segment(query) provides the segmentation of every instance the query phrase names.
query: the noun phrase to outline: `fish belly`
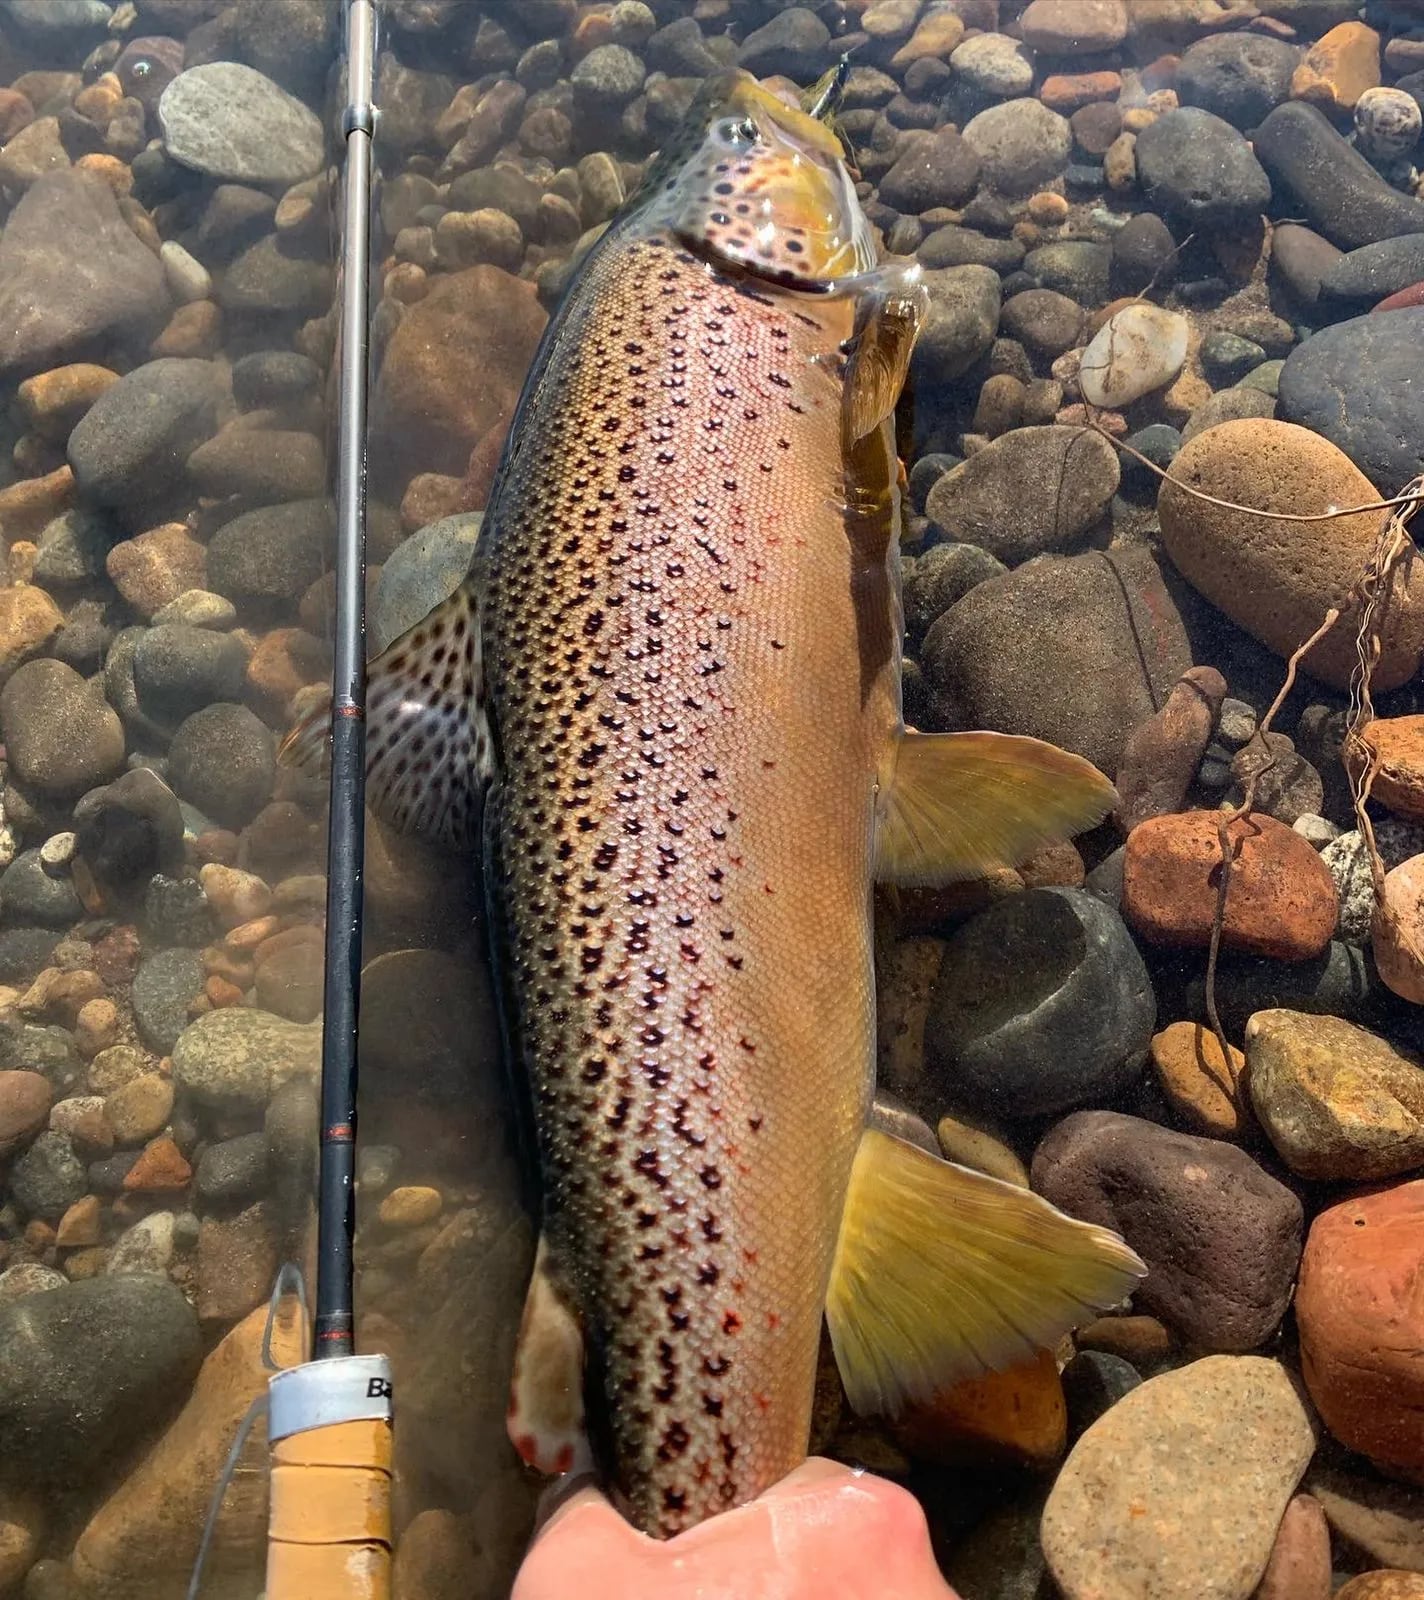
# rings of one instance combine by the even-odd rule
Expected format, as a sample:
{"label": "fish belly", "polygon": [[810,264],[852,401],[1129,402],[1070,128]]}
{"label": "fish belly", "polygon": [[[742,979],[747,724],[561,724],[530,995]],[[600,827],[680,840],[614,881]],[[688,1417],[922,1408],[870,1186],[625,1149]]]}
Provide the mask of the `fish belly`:
{"label": "fish belly", "polygon": [[828,1272],[851,1163],[871,1090],[874,1020],[869,908],[875,758],[893,717],[886,686],[895,668],[884,551],[860,552],[844,515],[838,346],[850,331],[848,306],[765,294],[724,281],[666,237],[621,241],[589,263],[533,384],[486,524],[483,629],[500,768],[488,838],[504,962],[537,1123],[550,1257],[583,1325],[596,1409],[607,1422],[615,1478],[638,1525],[665,1536],[756,1495],[804,1457]]}

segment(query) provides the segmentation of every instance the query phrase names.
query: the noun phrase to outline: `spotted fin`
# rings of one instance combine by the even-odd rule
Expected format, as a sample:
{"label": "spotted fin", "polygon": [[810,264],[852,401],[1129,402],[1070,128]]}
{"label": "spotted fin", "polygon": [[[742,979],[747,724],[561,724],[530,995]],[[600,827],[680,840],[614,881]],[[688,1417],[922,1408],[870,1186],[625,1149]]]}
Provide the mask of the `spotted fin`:
{"label": "spotted fin", "polygon": [[[494,770],[493,741],[484,706],[485,687],[477,605],[471,584],[466,583],[371,662],[368,668],[366,769],[368,800],[373,810],[394,825],[458,848],[471,848],[477,839],[481,795]],[[330,710],[322,706],[289,732],[278,755],[287,765],[318,772],[325,767],[329,749]]]}
{"label": "spotted fin", "polygon": [[507,1419],[508,1436],[521,1458],[537,1470],[550,1476],[591,1467],[593,1461],[586,1433],[583,1397],[584,1342],[578,1320],[551,1272],[547,1239],[541,1236],[520,1328]]}
{"label": "spotted fin", "polygon": [[927,308],[927,293],[921,283],[919,265],[879,268],[864,277],[872,286],[862,303],[849,355],[843,390],[843,430],[847,445],[854,445],[892,414],[905,383],[913,347]]}
{"label": "spotted fin", "polygon": [[880,882],[902,886],[930,886],[980,876],[990,867],[1017,864],[1047,842],[1071,836],[1099,823],[1118,804],[1114,786],[1088,761],[1037,739],[987,732],[945,734],[904,733],[897,744],[892,772],[881,790],[876,832],[876,876]]}
{"label": "spotted fin", "polygon": [[867,1128],[857,1151],[837,1245],[826,1309],[832,1343],[848,1397],[858,1413],[896,1416],[907,1401],[926,1402],[949,1384],[1030,1359],[1075,1326],[1125,1298],[1146,1269],[1130,1247],[1110,1231],[1069,1218],[1033,1193],[944,1161],[885,1133]]}

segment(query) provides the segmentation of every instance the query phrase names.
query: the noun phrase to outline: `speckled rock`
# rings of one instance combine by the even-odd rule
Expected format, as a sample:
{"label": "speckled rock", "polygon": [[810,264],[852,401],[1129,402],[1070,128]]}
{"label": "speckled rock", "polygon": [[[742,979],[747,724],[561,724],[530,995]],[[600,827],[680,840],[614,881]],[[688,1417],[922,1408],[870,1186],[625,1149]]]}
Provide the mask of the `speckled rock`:
{"label": "speckled rock", "polygon": [[1255,128],[1274,107],[1288,97],[1291,77],[1302,56],[1298,46],[1281,39],[1240,31],[1209,35],[1193,44],[1183,53],[1177,75],[1177,92],[1184,105],[1196,106],[1210,112],[1243,131]]}
{"label": "speckled rock", "polygon": [[118,718],[106,703],[101,690],[58,660],[35,660],[16,669],[0,694],[0,728],[11,768],[22,783],[44,795],[60,798],[75,796],[118,775],[124,758],[124,733]]}
{"label": "speckled rock", "polygon": [[1350,1579],[1336,1593],[1336,1600],[1424,1600],[1424,1575],[1406,1570],[1374,1570]]}
{"label": "speckled rock", "polygon": [[1135,1293],[1135,1304],[1156,1314],[1191,1343],[1205,1349],[1239,1352],[1257,1348],[1275,1333],[1287,1308],[1301,1250],[1302,1210],[1299,1200],[1243,1151],[1224,1141],[1179,1133],[1144,1120],[1110,1111],[1081,1111],[1060,1122],[1035,1151],[1030,1173],[1034,1189],[1068,1213],[1119,1231],[1150,1268]]}
{"label": "speckled rock", "polygon": [[273,1091],[293,1077],[314,1074],[319,1061],[320,1031],[317,1025],[297,1024],[252,1008],[226,1008],[203,1015],[185,1029],[172,1051],[175,1082],[204,1105],[250,1113],[265,1107]]}
{"label": "speckled rock", "polygon": [[1283,1366],[1259,1357],[1213,1356],[1146,1382],[1106,1413],[1077,1443],[1048,1497],[1041,1532],[1049,1567],[1068,1600],[1141,1600],[1149,1594],[1167,1600],[1247,1600],[1265,1569],[1281,1517],[1315,1447],[1310,1417]]}
{"label": "speckled rock", "polygon": [[1072,137],[1068,121],[1034,99],[1014,99],[988,108],[972,118],[963,129],[964,141],[980,156],[982,181],[1007,196],[1029,195],[1059,175],[1067,164],[1071,151]]}
{"label": "speckled rock", "polygon": [[158,118],[168,156],[214,179],[255,184],[293,184],[320,171],[326,155],[322,122],[306,105],[254,68],[232,60],[193,66],[176,76],[164,91],[158,104]]}

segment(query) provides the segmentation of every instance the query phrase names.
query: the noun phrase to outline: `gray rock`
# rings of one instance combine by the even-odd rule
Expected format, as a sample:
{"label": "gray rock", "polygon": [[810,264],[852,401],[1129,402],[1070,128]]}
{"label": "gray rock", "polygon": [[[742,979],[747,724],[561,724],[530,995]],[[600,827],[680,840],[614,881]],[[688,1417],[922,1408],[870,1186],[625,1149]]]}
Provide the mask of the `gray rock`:
{"label": "gray rock", "polygon": [[1222,1140],[1183,1134],[1138,1118],[1107,1111],[1084,1111],[1063,1120],[1036,1149],[1031,1168],[1032,1188],[1069,1214],[1119,1231],[1150,1269],[1135,1292],[1136,1304],[1160,1317],[1193,1345],[1211,1351],[1244,1352],[1257,1348],[1275,1333],[1287,1309],[1302,1247],[1303,1213],[1299,1199],[1240,1149]]}
{"label": "gray rock", "polygon": [[36,1262],[22,1262],[0,1273],[0,1306],[31,1294],[40,1293],[65,1286],[69,1281],[62,1273]]}
{"label": "gray rock", "polygon": [[182,863],[183,826],[177,797],[157,775],[144,767],[124,773],[113,783],[84,795],[74,809],[77,852],[100,884],[112,892],[142,882],[159,870],[175,871]]}
{"label": "gray rock", "polygon": [[66,876],[51,876],[45,867],[38,848],[20,852],[0,876],[0,914],[8,925],[37,925],[45,927],[68,928],[83,918],[84,913],[82,904],[70,878]]}
{"label": "gray rock", "polygon": [[1278,39],[1246,32],[1229,32],[1199,40],[1182,54],[1175,83],[1181,104],[1209,111],[1244,132],[1256,127],[1274,107],[1288,99],[1291,77],[1302,56],[1299,47]]}
{"label": "gray rock", "polygon": [[184,1402],[201,1360],[202,1345],[196,1316],[181,1292],[167,1280],[152,1275],[80,1281],[0,1308],[0,1344],[7,1356],[0,1368],[0,1457],[9,1476],[63,1485],[68,1493],[157,1433]]}
{"label": "gray rock", "polygon": [[926,514],[946,538],[980,546],[1008,565],[1016,565],[1046,551],[1071,545],[1101,519],[1120,483],[1117,454],[1104,438],[1083,428],[1053,426],[1016,428],[994,440],[936,483],[926,502]]}
{"label": "gray rock", "polygon": [[645,72],[642,62],[633,51],[620,44],[611,43],[597,46],[578,62],[569,76],[577,104],[596,112],[616,111],[635,97],[643,86]]}
{"label": "gray rock", "polygon": [[68,456],[80,495],[94,504],[129,507],[150,504],[180,481],[188,455],[215,432],[225,392],[221,369],[207,360],[165,358],[142,365],[122,377],[97,399],[69,435]]}
{"label": "gray rock", "polygon": [[793,6],[781,11],[764,25],[746,36],[738,53],[737,64],[759,77],[781,74],[800,82],[811,81],[826,66],[831,40],[830,30],[815,12],[805,7]]}
{"label": "gray rock", "polygon": [[1069,121],[1033,99],[1024,97],[992,106],[972,118],[963,130],[963,139],[980,156],[982,181],[1007,196],[1026,195],[1044,186],[1064,170],[1071,154],[1072,136]]}
{"label": "gray rock", "polygon": [[1424,387],[1419,384],[1416,356],[1424,335],[1424,306],[1362,316],[1325,329],[1298,346],[1286,360],[1279,377],[1278,416],[1317,431],[1344,451],[1383,495],[1395,494],[1424,468]]}
{"label": "gray rock", "polygon": [[69,50],[81,52],[89,45],[101,39],[113,16],[113,7],[102,0],[5,0],[0,15],[23,35],[50,48],[65,47]]}
{"label": "gray rock", "polygon": [[1088,240],[1063,240],[1050,242],[1028,253],[1023,269],[1044,288],[1051,289],[1070,297],[1085,307],[1097,307],[1108,300],[1113,257],[1110,245]]}
{"label": "gray rock", "polygon": [[965,40],[955,49],[951,57],[951,66],[957,80],[987,95],[1005,99],[1029,94],[1033,86],[1034,72],[1032,57],[1021,40],[999,33],[978,33]]}
{"label": "gray rock", "polygon": [[254,1008],[234,1007],[209,1012],[187,1025],[172,1050],[175,1083],[203,1106],[222,1111],[248,1115],[262,1112],[275,1091],[290,1080],[311,1078],[319,1069],[321,1024],[298,1024]]}
{"label": "gray rock", "polygon": [[158,872],[149,881],[144,894],[142,927],[157,945],[203,947],[214,939],[214,923],[212,910],[200,883],[194,878],[177,878]]}
{"label": "gray rock", "polygon": [[169,775],[176,794],[222,825],[238,829],[253,818],[270,796],[276,772],[274,738],[270,730],[245,706],[222,703],[203,708],[185,719],[174,736],[169,752]]}
{"label": "gray rock", "polygon": [[1001,317],[1001,328],[1007,335],[1023,344],[1030,352],[1049,361],[1077,344],[1083,323],[1082,309],[1074,300],[1051,289],[1030,289],[1019,292],[1004,302]]}
{"label": "gray rock", "polygon": [[1006,897],[965,923],[947,942],[925,1029],[926,1066],[945,1100],[1004,1119],[1047,1115],[1112,1097],[1135,1081],[1146,1060],[1157,1011],[1151,981],[1131,937],[1117,913],[1085,890],[1051,887]]}
{"label": "gray rock", "polygon": [[1012,272],[1021,264],[1025,253],[1024,247],[1017,239],[996,239],[971,228],[948,224],[932,231],[919,245],[916,254],[923,265],[929,268],[946,268],[965,265],[981,265],[989,267],[1002,275]]}
{"label": "gray rock", "polygon": [[222,61],[187,68],[171,82],[159,100],[158,116],[166,151],[175,160],[210,177],[246,183],[289,185],[315,175],[323,167],[326,151],[321,121],[308,107],[262,73],[238,62]]}
{"label": "gray rock", "polygon": [[267,1135],[263,1130],[212,1144],[202,1154],[195,1170],[195,1188],[199,1199],[210,1205],[240,1205],[259,1198],[266,1186],[268,1162]]}
{"label": "gray rock", "polygon": [[1272,397],[1259,389],[1236,386],[1216,393],[1195,408],[1182,432],[1182,444],[1186,443],[1205,430],[1226,421],[1255,417],[1267,418],[1275,416],[1276,406]]}
{"label": "gray rock", "polygon": [[35,582],[46,588],[58,588],[86,582],[103,574],[109,550],[120,534],[106,514],[87,508],[73,508],[50,522],[41,532],[33,572]]}
{"label": "gray rock", "polygon": [[59,937],[55,932],[32,928],[0,928],[0,982],[12,984],[29,984],[47,964]]}
{"label": "gray rock", "polygon": [[314,434],[297,429],[256,429],[233,424],[195,449],[187,462],[188,477],[199,495],[219,500],[234,496],[250,504],[289,502],[323,493],[327,480],[327,464],[322,443]]}
{"label": "gray rock", "polygon": [[156,952],[142,961],[133,980],[132,999],[135,1020],[140,1036],[150,1048],[162,1054],[170,1054],[189,1020],[189,1006],[202,990],[205,975],[200,955],[192,949],[176,948]]}
{"label": "gray rock", "polygon": [[212,590],[243,606],[291,609],[325,568],[334,524],[330,504],[323,499],[310,499],[259,508],[242,514],[223,526],[209,542],[207,553],[207,583]]}
{"label": "gray rock", "polygon": [[917,132],[902,140],[897,157],[878,185],[879,200],[899,211],[917,214],[937,206],[959,206],[975,192],[980,168],[979,156],[954,128],[944,128],[936,132]]}
{"label": "gray rock", "polygon": [[710,48],[695,17],[682,15],[675,17],[648,39],[644,54],[650,68],[667,74],[671,77],[704,77],[722,70],[724,63]]}
{"label": "gray rock", "polygon": [[0,693],[0,726],[12,772],[23,784],[48,797],[74,797],[118,775],[124,760],[124,734],[118,719],[99,689],[62,662],[38,659],[18,668]]}
{"label": "gray rock", "polygon": [[907,632],[917,642],[937,618],[978,584],[1007,572],[1004,564],[986,551],[972,544],[947,542],[934,545],[907,568],[903,579],[902,594]]}
{"label": "gray rock", "polygon": [[72,1036],[62,1027],[22,1023],[12,1018],[2,1018],[0,1022],[0,1070],[28,1070],[38,1072],[48,1078],[57,1095],[71,1093],[80,1074],[80,1065]]}
{"label": "gray rock", "polygon": [[1200,358],[1205,375],[1215,384],[1228,385],[1236,383],[1266,360],[1265,351],[1254,342],[1222,329],[1212,330],[1201,342]]}
{"label": "gray rock", "polygon": [[1320,276],[1320,293],[1328,301],[1377,301],[1424,280],[1424,234],[1411,234],[1383,240],[1348,252],[1336,258]]}
{"label": "gray rock", "polygon": [[334,282],[328,262],[285,253],[280,236],[271,235],[261,238],[237,255],[219,279],[216,298],[222,307],[230,312],[318,316],[331,309]]}
{"label": "gray rock", "polygon": [[1141,212],[1132,217],[1114,234],[1111,244],[1111,281],[1120,292],[1138,294],[1153,284],[1161,287],[1170,283],[1174,274],[1176,245],[1168,226],[1153,212]]}
{"label": "gray rock", "polygon": [[237,359],[232,368],[233,393],[237,404],[243,411],[267,407],[279,407],[318,395],[323,381],[321,370],[310,358],[295,351],[272,349],[252,352]]}
{"label": "gray rock", "polygon": [[1355,149],[1346,142],[1317,108],[1296,100],[1275,108],[1255,132],[1254,149],[1284,199],[1287,195],[1303,209],[1312,225],[1338,246],[1348,250],[1398,235],[1424,232],[1424,203],[1393,189]]}
{"label": "gray rock", "polygon": [[929,308],[915,348],[912,371],[931,390],[966,372],[993,343],[1000,312],[1000,288],[998,274],[983,265],[924,271],[923,281],[929,296]]}
{"label": "gray rock", "polygon": [[235,701],[241,694],[247,658],[241,644],[233,636],[181,625],[166,625],[147,629],[134,652],[134,679],[141,710],[155,721],[175,725],[194,712],[215,701]]}
{"label": "gray rock", "polygon": [[1271,202],[1271,182],[1243,135],[1221,118],[1196,107],[1182,107],[1166,112],[1138,134],[1136,148],[1139,183],[1145,193],[1190,228],[1217,231],[1242,224],[1261,214]]}
{"label": "gray rock", "polygon": [[29,1215],[50,1220],[57,1219],[87,1192],[86,1172],[67,1136],[59,1132],[49,1131],[39,1135],[15,1162],[10,1175],[10,1191],[18,1205]]}
{"label": "gray rock", "polygon": [[[974,588],[938,619],[927,634],[919,656],[931,689],[932,728],[987,728],[1039,737],[1084,755],[1112,776],[1130,732],[1157,711],[1181,674],[1192,664],[1186,633],[1156,563],[1145,549],[1127,549],[1068,557],[1045,556]],[[1046,659],[1055,662],[1052,674],[1041,669]]]}
{"label": "gray rock", "polygon": [[115,1242],[105,1269],[109,1276],[137,1274],[148,1275],[166,1273],[174,1252],[175,1221],[173,1212],[160,1210],[144,1217],[123,1232]]}
{"label": "gray rock", "polygon": [[1318,300],[1323,279],[1344,253],[1322,236],[1299,224],[1278,223],[1273,230],[1271,241],[1271,263],[1273,272],[1283,279],[1290,292],[1305,305],[1314,305]]}
{"label": "gray rock", "polygon": [[102,354],[115,344],[132,350],[145,345],[167,319],[171,303],[160,262],[126,224],[110,185],[90,173],[70,171],[42,177],[27,190],[7,219],[0,241],[0,376],[22,375],[86,356]]}
{"label": "gray rock", "polygon": [[476,511],[444,518],[424,527],[402,542],[382,566],[372,599],[369,623],[369,651],[379,653],[451,595],[468,574],[483,515]]}

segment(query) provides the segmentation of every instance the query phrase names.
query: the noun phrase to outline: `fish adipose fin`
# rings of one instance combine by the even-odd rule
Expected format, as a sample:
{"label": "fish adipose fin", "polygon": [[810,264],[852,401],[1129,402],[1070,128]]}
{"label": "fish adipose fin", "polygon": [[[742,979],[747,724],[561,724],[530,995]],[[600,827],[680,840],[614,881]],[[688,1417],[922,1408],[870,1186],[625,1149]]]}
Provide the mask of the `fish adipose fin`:
{"label": "fish adipose fin", "polygon": [[1103,820],[1117,804],[1117,793],[1107,778],[1085,759],[1033,738],[987,732],[943,734],[903,733],[896,746],[891,773],[881,790],[877,816],[875,875],[879,882],[907,887],[928,887],[979,876],[992,867],[1017,864],[1047,842],[1079,833]]}
{"label": "fish adipose fin", "polygon": [[592,1456],[586,1435],[583,1395],[584,1346],[579,1322],[551,1271],[547,1240],[541,1236],[520,1327],[507,1418],[508,1435],[519,1456],[537,1470],[550,1476],[592,1467]]}
{"label": "fish adipose fin", "polygon": [[[477,839],[481,795],[493,772],[493,742],[486,714],[478,609],[468,582],[383,651],[368,666],[366,770],[368,801],[379,816],[401,828],[457,848],[470,848]],[[278,755],[286,764],[320,773],[328,759],[330,711],[324,706],[300,722],[284,740]]]}
{"label": "fish adipose fin", "polygon": [[826,1302],[831,1339],[848,1397],[857,1413],[896,1416],[908,1401],[926,1402],[949,1384],[1029,1360],[1074,1326],[1123,1300],[1147,1268],[1113,1232],[1069,1218],[1033,1193],[938,1159],[890,1135],[868,1128],[857,1150]]}

